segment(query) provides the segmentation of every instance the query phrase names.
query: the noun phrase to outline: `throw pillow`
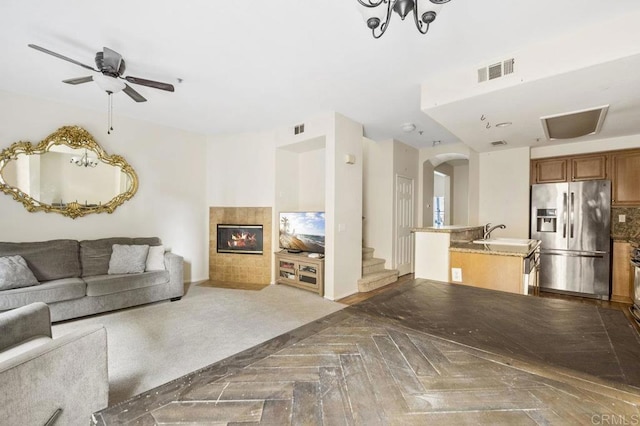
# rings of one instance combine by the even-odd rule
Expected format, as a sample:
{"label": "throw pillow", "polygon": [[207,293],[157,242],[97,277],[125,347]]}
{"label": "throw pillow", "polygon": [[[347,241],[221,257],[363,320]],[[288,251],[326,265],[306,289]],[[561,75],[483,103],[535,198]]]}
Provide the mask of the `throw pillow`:
{"label": "throw pillow", "polygon": [[146,261],[145,271],[152,271],[165,270],[164,255],[164,246],[160,245],[161,246],[150,246],[148,254]]}
{"label": "throw pillow", "polygon": [[112,252],[109,263],[108,274],[127,274],[140,273],[144,272],[149,249],[149,245],[126,245],[114,244],[112,248]]}
{"label": "throw pillow", "polygon": [[5,290],[26,287],[36,285],[39,283],[22,256],[17,255],[13,256],[0,257],[0,290]]}

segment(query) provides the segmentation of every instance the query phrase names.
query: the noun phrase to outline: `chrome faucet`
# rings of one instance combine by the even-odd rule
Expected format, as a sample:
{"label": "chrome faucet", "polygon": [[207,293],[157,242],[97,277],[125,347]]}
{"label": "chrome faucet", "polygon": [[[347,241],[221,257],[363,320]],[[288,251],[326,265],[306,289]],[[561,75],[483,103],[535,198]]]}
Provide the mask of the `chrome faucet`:
{"label": "chrome faucet", "polygon": [[483,239],[489,239],[492,232],[496,229],[506,229],[506,225],[502,224],[497,225],[492,227],[490,223],[487,223],[484,227],[484,235]]}

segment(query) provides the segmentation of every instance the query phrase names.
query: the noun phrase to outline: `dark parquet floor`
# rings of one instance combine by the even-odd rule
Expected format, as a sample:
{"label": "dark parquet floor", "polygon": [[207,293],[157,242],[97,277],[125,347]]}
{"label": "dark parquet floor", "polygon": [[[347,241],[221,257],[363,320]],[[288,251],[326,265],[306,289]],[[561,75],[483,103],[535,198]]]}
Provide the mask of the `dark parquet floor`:
{"label": "dark parquet floor", "polygon": [[209,424],[329,425],[518,424],[630,424],[640,421],[640,343],[637,334],[621,311],[562,300],[520,296],[420,280],[414,280],[155,389],[95,414],[95,423],[102,425]]}

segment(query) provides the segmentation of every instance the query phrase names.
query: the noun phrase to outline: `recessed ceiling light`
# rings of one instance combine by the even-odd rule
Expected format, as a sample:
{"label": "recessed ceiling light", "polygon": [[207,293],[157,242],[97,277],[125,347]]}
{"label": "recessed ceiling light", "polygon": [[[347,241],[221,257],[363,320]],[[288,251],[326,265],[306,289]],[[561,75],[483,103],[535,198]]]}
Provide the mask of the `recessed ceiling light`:
{"label": "recessed ceiling light", "polygon": [[501,128],[508,127],[512,125],[514,123],[510,122],[502,122],[497,124],[494,126]]}
{"label": "recessed ceiling light", "polygon": [[404,132],[409,133],[415,130],[416,128],[415,124],[411,123],[404,123],[406,124],[402,124],[401,128]]}

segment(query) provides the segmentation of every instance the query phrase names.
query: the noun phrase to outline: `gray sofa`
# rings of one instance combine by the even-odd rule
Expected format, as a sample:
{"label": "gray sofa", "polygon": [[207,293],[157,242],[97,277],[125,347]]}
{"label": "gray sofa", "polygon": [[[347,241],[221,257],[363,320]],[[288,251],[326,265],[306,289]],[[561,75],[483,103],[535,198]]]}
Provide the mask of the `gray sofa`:
{"label": "gray sofa", "polygon": [[105,328],[101,325],[93,325],[52,339],[50,315],[48,307],[42,303],[36,303],[0,314],[0,423],[6,425],[42,426],[51,418],[53,425],[90,425],[92,413],[108,407],[107,337]]}
{"label": "gray sofa", "polygon": [[0,291],[0,311],[9,310],[35,302],[45,302],[50,308],[52,321],[59,321],[168,299],[177,300],[184,295],[183,268],[183,257],[168,252],[164,253],[164,264],[166,269],[132,274],[108,274],[113,244],[158,246],[162,244],[159,238],[136,238],[118,237],[80,241],[64,239],[38,242],[0,242],[0,256],[21,255],[39,283],[37,285]]}

